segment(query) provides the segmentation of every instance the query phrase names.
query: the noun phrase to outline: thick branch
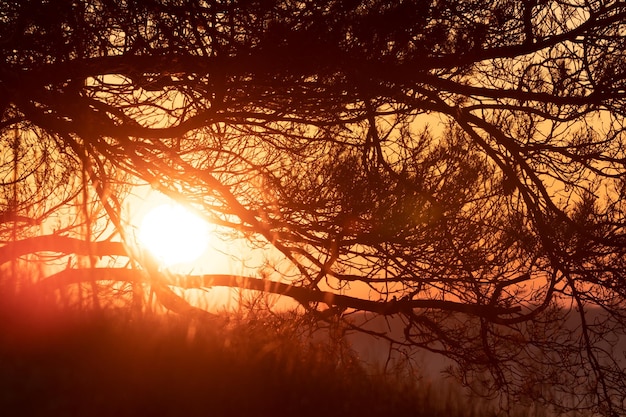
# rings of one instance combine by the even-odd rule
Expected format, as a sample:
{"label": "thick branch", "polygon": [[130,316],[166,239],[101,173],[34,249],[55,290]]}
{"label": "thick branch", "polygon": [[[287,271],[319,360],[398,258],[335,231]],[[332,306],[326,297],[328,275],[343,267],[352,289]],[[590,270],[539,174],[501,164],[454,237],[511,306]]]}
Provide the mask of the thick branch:
{"label": "thick branch", "polygon": [[129,256],[128,250],[122,242],[104,241],[89,242],[84,240],[65,236],[53,235],[43,235],[7,243],[0,248],[0,265],[28,254],[33,253],[46,251],[59,253],[95,256]]}
{"label": "thick branch", "polygon": [[[425,299],[409,300],[376,301],[295,286],[287,283],[277,282],[259,278],[221,274],[178,276],[166,276],[162,274],[158,277],[157,282],[169,282],[174,286],[186,289],[212,287],[217,286],[253,290],[290,297],[302,304],[315,303],[320,302],[343,309],[352,309],[386,315],[411,312],[415,309],[431,309],[457,312],[482,317],[494,322],[500,322],[500,316],[519,313],[522,308],[518,307],[505,308],[491,305],[467,304],[453,301]],[[39,285],[50,290],[63,286],[82,282],[111,281],[142,282],[145,278],[144,273],[138,270],[113,268],[97,268],[93,269],[67,269],[40,281]]]}
{"label": "thick branch", "polygon": [[[321,302],[344,309],[354,309],[388,315],[411,311],[415,309],[433,309],[453,311],[484,317],[497,322],[500,316],[518,313],[520,308],[504,308],[492,305],[467,304],[453,301],[425,299],[411,300],[375,301],[296,286],[289,284],[251,277],[215,274],[198,276],[166,276],[162,274],[155,282],[170,282],[174,285],[185,289],[217,286],[246,289],[287,296],[303,304]],[[91,242],[63,236],[48,235],[35,237],[9,243],[0,248],[0,264],[4,263],[30,253],[45,251],[96,256],[130,256],[124,243],[107,241]],[[45,279],[38,285],[52,289],[67,285],[83,282],[110,281],[143,282],[145,278],[141,271],[115,268],[98,268],[94,269],[67,269]]]}

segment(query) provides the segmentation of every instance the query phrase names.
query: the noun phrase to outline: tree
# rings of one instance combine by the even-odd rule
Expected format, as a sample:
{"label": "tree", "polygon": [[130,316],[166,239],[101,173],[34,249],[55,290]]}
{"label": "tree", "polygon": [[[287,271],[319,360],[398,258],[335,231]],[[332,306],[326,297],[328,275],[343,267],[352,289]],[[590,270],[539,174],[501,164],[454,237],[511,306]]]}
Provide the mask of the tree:
{"label": "tree", "polygon": [[[609,416],[624,413],[625,363],[617,345],[625,327],[625,155],[623,134],[626,91],[624,32],[626,5],[613,1],[397,1],[263,1],[259,0],[31,1],[2,4],[0,47],[5,58],[0,67],[3,203],[1,259],[5,262],[29,251],[75,252],[93,259],[95,255],[130,255],[121,209],[124,193],[134,184],[149,184],[253,242],[274,247],[292,267],[272,286],[260,277],[179,277],[179,286],[236,285],[290,296],[321,317],[348,318],[352,311],[398,316],[404,324],[404,337],[392,343],[439,352],[456,361],[462,377],[484,393],[505,392],[512,401],[527,395],[562,408],[590,409]],[[142,273],[142,268],[96,268],[91,260],[42,280],[52,286],[115,279],[137,283],[149,280],[171,307],[204,314],[172,293],[173,284]],[[80,223],[60,220],[56,232],[41,237],[40,223],[71,206],[82,215]],[[549,383],[559,395],[550,396],[535,387]],[[122,243],[111,241],[109,221]]]}

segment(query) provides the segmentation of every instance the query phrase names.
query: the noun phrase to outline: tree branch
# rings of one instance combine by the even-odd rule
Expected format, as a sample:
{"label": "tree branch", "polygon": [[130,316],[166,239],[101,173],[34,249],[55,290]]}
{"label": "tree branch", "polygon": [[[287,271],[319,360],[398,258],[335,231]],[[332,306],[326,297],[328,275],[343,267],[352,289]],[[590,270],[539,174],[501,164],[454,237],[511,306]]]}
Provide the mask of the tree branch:
{"label": "tree branch", "polygon": [[0,265],[30,253],[41,252],[45,251],[69,254],[100,256],[130,256],[127,248],[122,242],[108,241],[101,241],[91,242],[71,237],[55,235],[43,235],[12,242],[6,244],[0,248]]}
{"label": "tree branch", "polygon": [[[259,278],[222,274],[196,275],[170,275],[160,272],[158,277],[150,277],[160,283],[186,289],[216,287],[225,287],[259,291],[289,297],[304,305],[311,303],[323,303],[343,309],[353,309],[385,315],[408,313],[416,309],[428,309],[457,312],[481,317],[494,322],[502,320],[499,316],[516,314],[521,311],[521,307],[512,307],[508,308],[491,305],[467,304],[453,301],[428,299],[380,301],[370,300],[306,288]],[[67,269],[51,276],[41,281],[38,286],[47,290],[51,290],[64,286],[84,282],[108,281],[145,282],[145,273],[139,270],[112,268],[95,268],[93,269]]]}

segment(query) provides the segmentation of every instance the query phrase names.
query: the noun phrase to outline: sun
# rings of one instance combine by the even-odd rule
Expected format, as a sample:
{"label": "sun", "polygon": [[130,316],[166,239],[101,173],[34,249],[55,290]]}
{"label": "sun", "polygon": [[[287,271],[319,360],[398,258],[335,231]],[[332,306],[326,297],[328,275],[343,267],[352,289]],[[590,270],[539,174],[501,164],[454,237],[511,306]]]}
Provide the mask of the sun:
{"label": "sun", "polygon": [[209,224],[178,203],[164,203],[153,208],[145,214],[139,226],[138,235],[139,243],[145,248],[164,266],[172,266],[180,264],[190,263],[198,259],[208,248],[210,237]]}

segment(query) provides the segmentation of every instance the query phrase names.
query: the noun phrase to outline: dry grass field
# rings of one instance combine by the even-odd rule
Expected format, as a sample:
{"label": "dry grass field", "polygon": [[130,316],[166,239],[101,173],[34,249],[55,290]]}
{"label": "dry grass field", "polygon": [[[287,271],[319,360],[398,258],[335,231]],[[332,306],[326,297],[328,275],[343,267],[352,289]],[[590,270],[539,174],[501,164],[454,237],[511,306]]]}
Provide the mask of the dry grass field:
{"label": "dry grass field", "polygon": [[[362,362],[358,352],[360,348],[322,332],[314,332],[296,315],[276,315],[246,312],[233,313],[214,323],[202,323],[171,315],[144,314],[140,317],[132,317],[124,312],[75,310],[39,303],[16,303],[14,299],[5,299],[0,314],[0,406],[5,416],[343,416],[479,417],[496,415],[497,407],[480,399],[470,398],[458,388],[446,381],[429,378],[410,378],[406,372],[381,372],[382,365]],[[541,411],[525,408],[516,415],[546,415]]]}

